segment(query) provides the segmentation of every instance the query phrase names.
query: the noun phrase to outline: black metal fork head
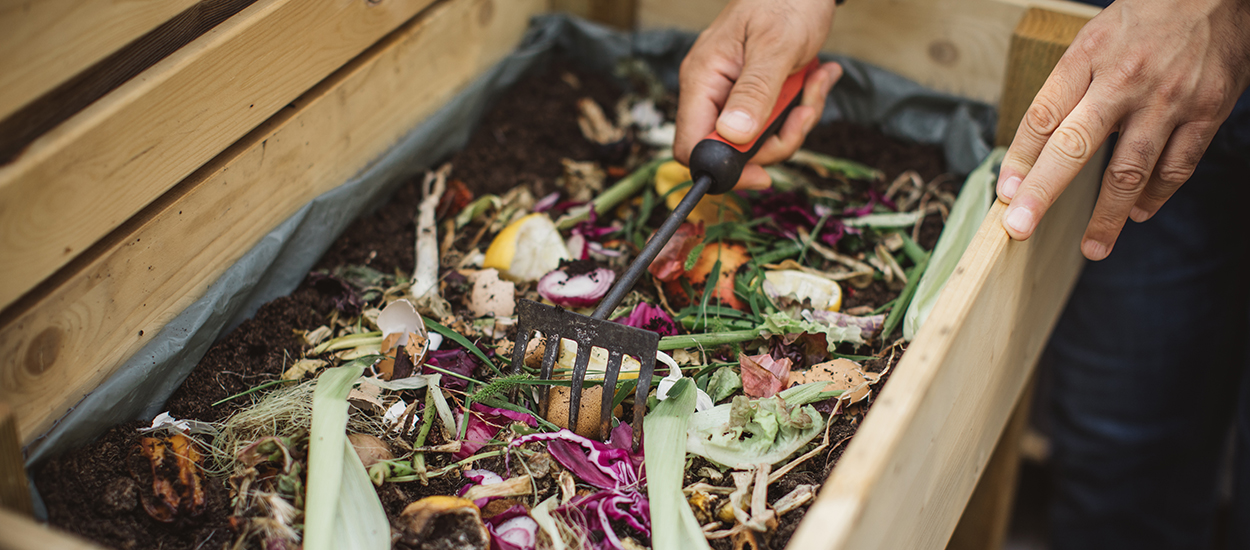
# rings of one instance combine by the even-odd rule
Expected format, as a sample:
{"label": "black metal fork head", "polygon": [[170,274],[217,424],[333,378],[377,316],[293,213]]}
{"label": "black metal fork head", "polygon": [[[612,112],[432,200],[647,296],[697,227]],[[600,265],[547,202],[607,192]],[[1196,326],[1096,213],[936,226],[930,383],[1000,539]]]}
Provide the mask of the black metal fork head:
{"label": "black metal fork head", "polygon": [[[530,339],[538,332],[545,338],[545,350],[540,373],[542,379],[550,381],[558,358],[562,339],[569,339],[577,344],[577,353],[571,378],[568,426],[573,430],[577,426],[583,387],[593,348],[602,348],[609,354],[603,380],[602,404],[600,418],[600,435],[604,440],[609,437],[615,392],[624,356],[633,356],[639,363],[633,415],[633,445],[636,450],[641,440],[643,418],[655,365],[659,334],[610,321],[597,319],[525,299],[518,299],[517,304],[519,318],[517,335],[512,358],[513,373],[519,373],[525,362],[526,350]],[[539,386],[539,411],[546,411],[550,393],[546,386]]]}

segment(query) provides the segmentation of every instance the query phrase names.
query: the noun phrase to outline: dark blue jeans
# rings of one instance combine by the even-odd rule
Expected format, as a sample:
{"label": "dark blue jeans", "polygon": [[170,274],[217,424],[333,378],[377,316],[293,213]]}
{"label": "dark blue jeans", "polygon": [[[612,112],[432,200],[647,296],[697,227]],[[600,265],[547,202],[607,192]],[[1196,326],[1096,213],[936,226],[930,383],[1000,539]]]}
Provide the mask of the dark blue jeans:
{"label": "dark blue jeans", "polygon": [[1053,444],[1054,494],[1051,517],[1052,544],[1055,549],[1211,549],[1218,483],[1231,429],[1235,428],[1234,491],[1228,547],[1250,549],[1250,377],[1246,374],[1250,332],[1250,141],[1244,138],[1250,121],[1229,119],[1191,180],[1149,221],[1139,224],[1129,221],[1107,260],[1087,263],[1043,357],[1044,409]]}

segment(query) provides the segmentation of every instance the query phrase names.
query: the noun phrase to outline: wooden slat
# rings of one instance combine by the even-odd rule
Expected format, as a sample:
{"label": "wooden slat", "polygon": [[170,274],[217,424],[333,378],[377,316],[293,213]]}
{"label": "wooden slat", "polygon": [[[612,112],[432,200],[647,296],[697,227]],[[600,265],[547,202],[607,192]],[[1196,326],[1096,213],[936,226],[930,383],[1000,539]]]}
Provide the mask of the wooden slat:
{"label": "wooden slat", "polygon": [[[989,460],[1084,263],[1079,244],[1097,195],[1105,147],[1083,170],[1051,208],[1032,237],[1024,242],[1012,241],[1000,225],[1006,204],[996,201],[947,284],[930,317],[909,348],[791,542],[791,548],[815,549],[896,548],[944,548]],[[1083,25],[1083,20],[1056,19],[1031,9],[1019,28],[1028,30],[1038,16],[1067,25]],[[1030,61],[1028,70],[1047,74],[1059,59],[1053,55],[1048,59]],[[1004,93],[1032,98],[1037,90],[1008,84]],[[1058,41],[1076,32],[1056,31],[1046,35]]]}
{"label": "wooden slat", "polygon": [[0,0],[0,119],[6,118],[20,108],[195,4],[197,0]]}
{"label": "wooden slat", "polygon": [[[1030,4],[1040,4],[1076,13],[1094,14],[1098,9],[1060,0],[903,0],[875,1],[849,1],[840,6],[824,50],[843,54],[878,65],[933,89],[996,104],[1002,90],[1007,51],[1014,27]],[[643,28],[680,28],[700,31],[712,22],[727,0],[640,0],[639,25]]]}
{"label": "wooden slat", "polygon": [[531,16],[547,6],[543,0],[449,0],[435,6],[305,95],[195,174],[142,215],[125,236],[79,269],[23,314],[0,327],[0,395],[18,410],[23,441],[29,441],[144,345],[163,325],[200,297],[212,282],[265,234],[310,199],[345,182],[517,44]]}
{"label": "wooden slat", "polygon": [[[256,0],[201,0],[177,15],[82,71],[67,77],[59,84],[10,114],[0,116],[0,165],[10,162],[38,137],[54,128],[84,108],[249,5]],[[72,44],[61,25],[45,30],[37,38],[57,37]],[[93,29],[87,32],[91,36],[108,34]]]}
{"label": "wooden slat", "polygon": [[433,0],[342,0],[310,2],[297,0],[261,0],[133,79],[31,144],[15,162],[0,168],[0,281],[0,308],[7,307],[22,295],[305,91],[430,4]]}
{"label": "wooden slat", "polygon": [[1027,242],[1012,242],[1000,225],[1005,204],[996,203],[947,286],[926,325],[910,347],[791,542],[791,548],[943,548],[983,470],[1081,267],[1079,243],[1093,205],[1101,170],[1090,168],[1082,172],[1047,214],[1036,234]]}
{"label": "wooden slat", "polygon": [[1026,386],[979,480],[947,545],[945,550],[996,550],[1003,547],[1012,515],[1021,459],[1021,439],[1028,425],[1034,393],[1035,381],[1030,381]]}
{"label": "wooden slat", "polygon": [[0,550],[46,550],[50,549],[65,550],[100,550],[100,548],[75,536],[44,526],[8,510],[0,509]]}
{"label": "wooden slat", "polygon": [[30,492],[27,480],[15,413],[7,403],[0,401],[0,509],[5,509],[28,516],[32,511]]}
{"label": "wooden slat", "polygon": [[1025,112],[1049,75],[1051,69],[1059,60],[1088,18],[1073,15],[1056,13],[1032,7],[1020,22],[1012,39],[1009,65],[1004,86],[1004,94],[999,106],[999,119],[995,142],[1000,145],[1009,145]]}
{"label": "wooden slat", "polygon": [[638,0],[551,0],[551,11],[558,11],[572,14],[621,29],[630,30],[635,26],[638,9]]}

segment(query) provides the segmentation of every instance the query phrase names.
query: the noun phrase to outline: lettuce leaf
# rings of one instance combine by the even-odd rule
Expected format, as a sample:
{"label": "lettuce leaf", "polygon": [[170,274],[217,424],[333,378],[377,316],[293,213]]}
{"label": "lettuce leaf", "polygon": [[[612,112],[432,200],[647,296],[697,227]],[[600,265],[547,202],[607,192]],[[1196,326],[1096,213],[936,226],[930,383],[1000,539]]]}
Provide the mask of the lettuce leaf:
{"label": "lettuce leaf", "polygon": [[776,463],[792,455],[817,436],[824,427],[823,417],[813,406],[805,404],[820,399],[823,383],[800,385],[772,397],[752,400],[744,396],[736,396],[731,403],[692,415],[687,433],[687,451],[728,467],[745,468],[762,463]]}

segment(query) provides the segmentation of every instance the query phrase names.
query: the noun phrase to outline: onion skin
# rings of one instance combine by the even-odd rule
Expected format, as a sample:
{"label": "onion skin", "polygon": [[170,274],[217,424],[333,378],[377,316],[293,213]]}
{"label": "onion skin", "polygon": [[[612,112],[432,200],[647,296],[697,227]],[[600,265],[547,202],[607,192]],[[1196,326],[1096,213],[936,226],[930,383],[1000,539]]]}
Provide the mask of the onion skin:
{"label": "onion skin", "polygon": [[570,274],[569,265],[568,264],[546,274],[538,281],[537,290],[544,299],[563,307],[580,308],[595,306],[609,290],[617,277],[614,271],[604,268],[596,268],[585,273]]}

